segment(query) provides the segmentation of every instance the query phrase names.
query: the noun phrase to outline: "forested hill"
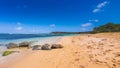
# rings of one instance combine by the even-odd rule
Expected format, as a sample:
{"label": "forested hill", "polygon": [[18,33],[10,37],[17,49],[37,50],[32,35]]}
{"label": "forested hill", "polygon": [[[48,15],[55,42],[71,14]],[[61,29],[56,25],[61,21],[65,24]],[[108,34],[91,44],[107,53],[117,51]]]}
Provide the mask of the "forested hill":
{"label": "forested hill", "polygon": [[53,32],[50,34],[89,34],[94,32],[91,31],[87,31],[89,32]]}
{"label": "forested hill", "polygon": [[109,22],[111,23],[108,23],[104,25],[97,27],[94,28],[93,31],[95,33],[108,32],[120,32],[120,24],[116,24]]}

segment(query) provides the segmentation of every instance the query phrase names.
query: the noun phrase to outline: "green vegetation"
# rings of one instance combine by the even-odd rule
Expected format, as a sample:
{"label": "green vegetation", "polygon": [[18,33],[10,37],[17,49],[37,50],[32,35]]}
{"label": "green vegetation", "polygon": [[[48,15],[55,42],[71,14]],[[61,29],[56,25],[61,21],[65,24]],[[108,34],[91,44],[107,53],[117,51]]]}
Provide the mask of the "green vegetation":
{"label": "green vegetation", "polygon": [[108,32],[120,32],[120,24],[115,24],[111,22],[109,23],[108,23],[104,25],[97,27],[94,28],[93,32],[95,33]]}
{"label": "green vegetation", "polygon": [[89,32],[53,32],[50,34],[90,34],[94,32],[91,31],[87,31]]}
{"label": "green vegetation", "polygon": [[5,51],[2,55],[2,56],[6,56],[12,53],[12,51]]}

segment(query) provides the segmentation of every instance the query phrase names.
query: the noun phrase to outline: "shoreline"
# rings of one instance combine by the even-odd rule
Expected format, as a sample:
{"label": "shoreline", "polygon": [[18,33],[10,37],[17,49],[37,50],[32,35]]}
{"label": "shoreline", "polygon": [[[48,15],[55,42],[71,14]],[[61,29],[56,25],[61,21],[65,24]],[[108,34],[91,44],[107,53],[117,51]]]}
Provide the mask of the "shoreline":
{"label": "shoreline", "polygon": [[56,43],[61,44],[65,47],[61,49],[54,49],[49,51],[43,50],[38,50],[29,52],[29,54],[24,56],[17,61],[13,63],[12,61],[10,64],[12,66],[9,66],[9,62],[7,66],[7,64],[4,64],[2,65],[6,67],[3,67],[0,65],[1,68],[119,68],[120,66],[120,45],[120,32],[116,33],[105,33],[91,34],[87,35],[73,36],[66,36],[62,37],[62,39],[58,42]]}
{"label": "shoreline", "polygon": [[[25,56],[29,55],[30,54],[32,53],[35,52],[32,49],[23,48],[21,49],[21,48],[13,48],[13,49],[7,49],[7,51],[18,51],[17,53],[14,53],[7,56],[3,56],[1,55],[1,57],[0,57],[0,68],[2,67],[2,68],[5,68],[6,66],[10,65],[12,61],[12,63],[15,62],[19,60]],[[49,38],[48,37],[43,39],[41,39],[36,42],[32,43],[31,46],[34,46],[34,45],[43,45],[47,43],[47,44],[55,44],[55,43],[59,42],[62,37],[62,36],[57,36],[57,37],[49,37]],[[12,58],[15,58],[14,60]],[[26,55],[26,54],[28,54]],[[4,64],[6,64],[4,65]],[[52,40],[52,41],[51,40]],[[2,53],[1,53],[2,54]],[[17,57],[17,58],[16,58]]]}

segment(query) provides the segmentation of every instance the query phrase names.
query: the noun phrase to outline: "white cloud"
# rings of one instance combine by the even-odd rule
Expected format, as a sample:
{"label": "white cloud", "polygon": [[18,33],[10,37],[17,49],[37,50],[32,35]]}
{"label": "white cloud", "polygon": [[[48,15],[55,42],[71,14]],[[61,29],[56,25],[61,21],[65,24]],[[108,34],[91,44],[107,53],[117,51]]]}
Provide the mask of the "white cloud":
{"label": "white cloud", "polygon": [[97,5],[97,6],[93,11],[93,13],[98,13],[96,12],[102,11],[100,10],[108,4],[110,3],[107,1],[105,1],[101,3]]}
{"label": "white cloud", "polygon": [[89,20],[89,22],[98,22],[100,21],[96,19],[94,20]]}
{"label": "white cloud", "polygon": [[50,27],[54,28],[56,25],[54,24],[50,24]]}
{"label": "white cloud", "polygon": [[106,4],[110,3],[107,1],[105,1],[97,5],[97,8],[101,8],[105,6],[106,6]]}
{"label": "white cloud", "polygon": [[16,30],[20,31],[24,28],[21,27],[17,27]]}
{"label": "white cloud", "polygon": [[100,11],[102,9],[97,8],[93,10],[93,13],[96,13]]}
{"label": "white cloud", "polygon": [[87,23],[80,25],[83,27],[87,27],[92,25],[92,23]]}

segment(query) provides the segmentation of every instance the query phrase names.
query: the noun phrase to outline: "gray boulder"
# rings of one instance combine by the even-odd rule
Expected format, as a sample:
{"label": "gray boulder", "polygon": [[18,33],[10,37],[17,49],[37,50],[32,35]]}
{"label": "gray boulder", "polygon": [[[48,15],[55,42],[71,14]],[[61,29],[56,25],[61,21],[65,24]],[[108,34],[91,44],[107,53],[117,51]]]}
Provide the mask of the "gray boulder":
{"label": "gray boulder", "polygon": [[19,47],[25,47],[30,48],[30,43],[28,42],[21,42],[20,44],[19,42]]}
{"label": "gray boulder", "polygon": [[47,44],[44,45],[40,48],[43,50],[51,50],[51,45]]}
{"label": "gray boulder", "polygon": [[18,44],[14,43],[9,43],[8,45],[7,43],[7,48],[10,49],[14,48],[18,48]]}
{"label": "gray boulder", "polygon": [[36,45],[32,47],[32,50],[41,50],[42,45],[41,47],[41,45]]}
{"label": "gray boulder", "polygon": [[51,48],[53,49],[62,48],[63,48],[63,45],[59,44],[52,44]]}

